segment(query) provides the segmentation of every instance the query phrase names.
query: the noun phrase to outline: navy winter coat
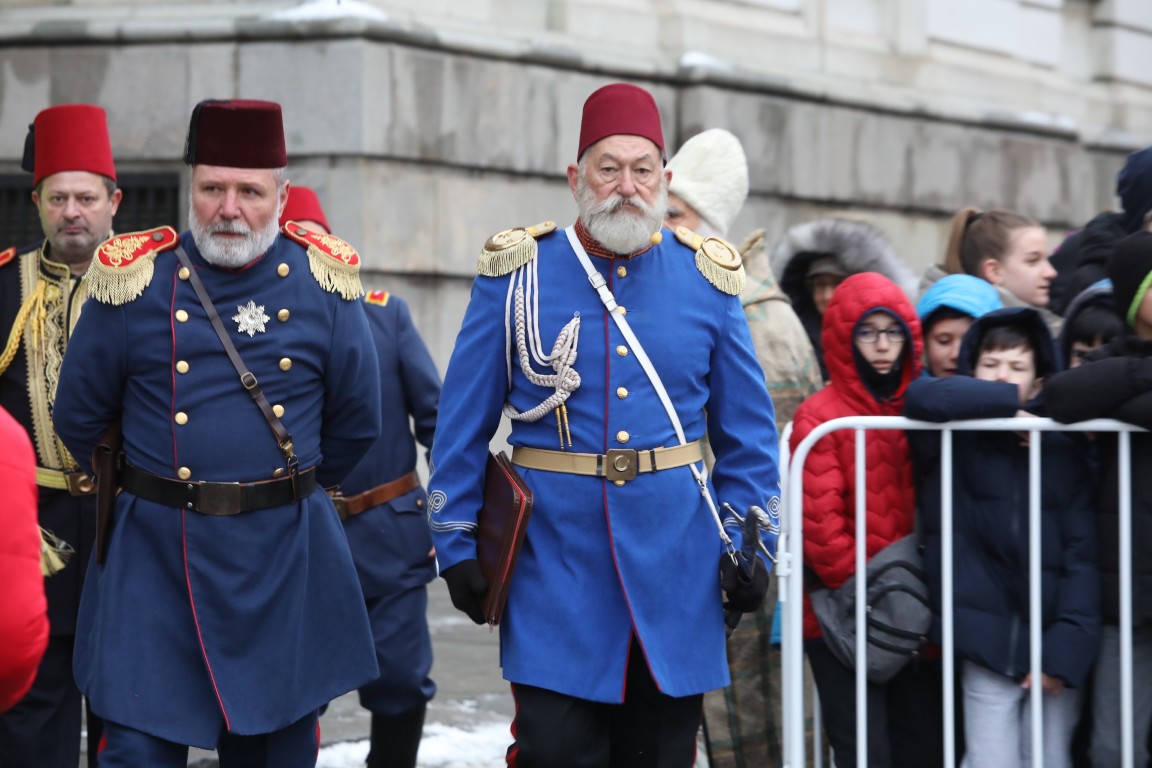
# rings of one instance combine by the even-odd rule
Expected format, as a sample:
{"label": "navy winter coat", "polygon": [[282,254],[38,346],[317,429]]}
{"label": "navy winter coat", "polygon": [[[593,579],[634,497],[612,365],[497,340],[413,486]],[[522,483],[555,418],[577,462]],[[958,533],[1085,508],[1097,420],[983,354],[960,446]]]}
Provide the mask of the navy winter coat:
{"label": "navy winter coat", "polygon": [[[953,432],[953,494],[954,636],[957,655],[995,672],[1020,680],[1030,671],[1029,636],[1029,530],[1028,449],[1015,432]],[[1041,434],[1042,470],[1041,479],[1042,671],[1074,687],[1082,686],[1095,659],[1100,623],[1100,593],[1090,467],[1079,435],[1051,432]],[[995,311],[977,320],[965,336],[958,363],[958,376],[938,379],[920,378],[908,387],[904,413],[911,418],[939,422],[962,419],[1013,417],[1020,408],[1017,385],[972,378],[980,338],[995,324],[1025,325],[1032,338],[1041,374],[1058,369],[1052,342],[1041,316],[1032,309],[1010,308]],[[941,598],[941,512],[940,439],[934,432],[914,432],[909,434],[921,484],[919,498],[926,571],[936,619],[933,631],[938,641]],[[1035,401],[1024,408],[1038,415],[1041,408]]]}

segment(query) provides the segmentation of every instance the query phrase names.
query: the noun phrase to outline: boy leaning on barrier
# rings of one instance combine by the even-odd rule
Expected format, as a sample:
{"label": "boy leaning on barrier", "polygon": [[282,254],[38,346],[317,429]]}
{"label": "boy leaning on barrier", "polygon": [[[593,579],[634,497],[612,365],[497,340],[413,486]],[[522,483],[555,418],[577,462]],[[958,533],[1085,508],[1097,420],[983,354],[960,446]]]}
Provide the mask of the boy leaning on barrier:
{"label": "boy leaning on barrier", "polygon": [[[1100,612],[1096,538],[1091,509],[1094,486],[1080,435],[1058,432],[1041,432],[1041,601],[1042,641],[1041,680],[1032,680],[1030,649],[1029,529],[1029,447],[1020,433],[999,431],[956,431],[953,436],[952,519],[954,648],[960,661],[967,767],[982,768],[1031,765],[1030,686],[1042,685],[1044,766],[1055,768],[1071,765],[1070,743],[1080,710],[1080,689],[1089,677],[1099,638]],[[988,313],[974,322],[962,342],[956,377],[913,381],[905,398],[905,416],[930,421],[1045,415],[1039,397],[1045,377],[1059,370],[1058,356],[1042,317],[1032,308],[1005,308]],[[911,432],[910,439],[922,482],[920,489],[921,533],[925,548],[925,569],[936,619],[932,639],[940,640],[942,522],[941,513],[940,437],[934,432]]]}
{"label": "boy leaning on barrier", "polygon": [[[1088,354],[1082,365],[1053,377],[1046,386],[1046,397],[1052,418],[1066,423],[1096,418],[1114,418],[1152,430],[1152,291],[1152,232],[1138,232],[1119,242],[1108,265],[1117,310],[1126,322],[1126,331],[1103,347]],[[1115,767],[1121,763],[1119,510],[1121,498],[1118,477],[1118,440],[1115,435],[1101,433],[1097,438],[1100,454],[1101,479],[1096,498],[1096,522],[1099,539],[1104,622],[1093,684],[1091,756],[1093,766]],[[1138,556],[1152,547],[1152,474],[1145,469],[1152,464],[1152,434],[1131,434],[1131,495],[1132,609],[1132,680],[1145,681],[1152,677],[1152,558]],[[1133,685],[1133,736],[1135,765],[1149,764],[1149,728],[1152,721],[1152,686]]]}

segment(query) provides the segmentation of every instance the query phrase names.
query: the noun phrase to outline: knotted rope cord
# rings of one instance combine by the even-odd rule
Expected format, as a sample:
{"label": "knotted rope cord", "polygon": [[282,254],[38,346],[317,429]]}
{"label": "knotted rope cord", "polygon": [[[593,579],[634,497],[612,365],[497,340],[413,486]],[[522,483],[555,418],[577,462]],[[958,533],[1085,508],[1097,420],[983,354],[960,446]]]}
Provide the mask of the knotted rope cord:
{"label": "knotted rope cord", "polygon": [[32,333],[34,339],[43,337],[46,310],[44,306],[44,300],[46,288],[46,281],[40,280],[25,302],[20,308],[3,351],[0,355],[0,374],[4,373],[12,363],[19,348],[21,339],[27,327],[29,317],[35,313],[32,326]]}

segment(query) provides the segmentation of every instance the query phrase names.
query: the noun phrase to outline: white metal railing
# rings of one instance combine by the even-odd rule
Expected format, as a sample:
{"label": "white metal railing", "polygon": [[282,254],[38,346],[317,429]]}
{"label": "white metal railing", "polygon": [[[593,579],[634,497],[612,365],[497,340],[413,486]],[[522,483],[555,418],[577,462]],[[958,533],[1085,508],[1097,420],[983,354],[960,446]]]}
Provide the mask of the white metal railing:
{"label": "white metal railing", "polygon": [[[805,768],[806,758],[802,625],[803,621],[803,471],[806,458],[816,442],[833,431],[855,429],[855,487],[856,573],[864,574],[866,559],[866,432],[870,430],[933,430],[941,432],[941,553],[944,746],[945,768],[955,768],[954,691],[952,496],[952,432],[957,431],[1006,431],[1029,432],[1029,550],[1031,686],[1032,766],[1043,768],[1042,729],[1041,643],[1040,472],[1040,431],[1118,432],[1120,635],[1121,758],[1123,768],[1133,768],[1134,752],[1132,718],[1132,648],[1131,471],[1130,434],[1144,429],[1106,418],[1065,425],[1040,417],[970,420],[935,423],[896,417],[863,416],[838,418],[817,426],[797,447],[790,459],[785,490],[784,524],[778,547],[777,571],[782,617],[782,682],[785,767]],[[856,765],[867,766],[866,664],[856,664]],[[866,580],[856,578],[856,655],[861,659],[867,652],[865,624]],[[814,721],[820,723],[820,709],[814,708]],[[817,758],[819,762],[819,734],[816,730]]]}

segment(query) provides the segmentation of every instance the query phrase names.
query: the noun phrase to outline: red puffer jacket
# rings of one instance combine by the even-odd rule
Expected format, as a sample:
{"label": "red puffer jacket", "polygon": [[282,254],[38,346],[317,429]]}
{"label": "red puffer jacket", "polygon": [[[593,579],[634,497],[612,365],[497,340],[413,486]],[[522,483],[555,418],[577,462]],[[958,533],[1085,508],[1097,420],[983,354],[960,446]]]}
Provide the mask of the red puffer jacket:
{"label": "red puffer jacket", "polygon": [[0,408],[0,481],[0,582],[4,595],[0,602],[0,713],[10,708],[22,698],[31,685],[48,640],[47,605],[40,565],[40,539],[37,521],[37,496],[34,453],[28,437],[23,429],[4,409]]}
{"label": "red puffer jacket", "polygon": [[[795,415],[790,444],[793,454],[801,441],[818,425],[836,418],[855,415],[901,415],[906,386],[919,375],[922,345],[919,319],[904,292],[881,274],[868,272],[851,275],[838,286],[823,316],[822,339],[831,383],[805,401]],[[804,564],[828,587],[837,588],[855,572],[855,431],[840,429],[821,438],[806,458],[803,479],[803,540]],[[914,530],[915,499],[910,450],[904,431],[879,430],[866,433],[867,557]],[[901,381],[892,396],[879,402],[862,380],[853,353],[853,334],[862,317],[876,310],[884,310],[902,322],[912,343],[904,343]],[[804,608],[804,639],[819,638],[821,633],[806,594]]]}

